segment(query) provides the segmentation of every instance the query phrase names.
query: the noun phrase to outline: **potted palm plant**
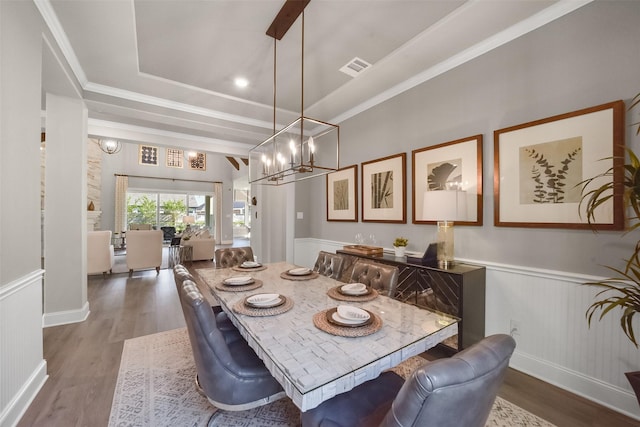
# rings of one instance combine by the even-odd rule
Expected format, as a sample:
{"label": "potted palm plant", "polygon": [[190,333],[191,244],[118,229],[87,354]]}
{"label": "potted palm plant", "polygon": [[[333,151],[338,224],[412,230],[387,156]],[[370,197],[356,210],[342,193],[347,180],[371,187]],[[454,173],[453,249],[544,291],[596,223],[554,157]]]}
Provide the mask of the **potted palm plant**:
{"label": "potted palm plant", "polygon": [[[601,320],[605,315],[618,313],[620,317],[620,325],[627,338],[637,347],[639,346],[633,326],[633,320],[635,315],[640,312],[640,240],[638,240],[623,270],[605,266],[615,274],[611,277],[600,281],[584,283],[600,289],[595,300],[587,309],[585,313],[589,326],[594,319]],[[595,180],[602,177],[612,178],[615,167],[624,167],[624,177],[622,182],[623,204],[633,212],[629,219],[633,223],[625,234],[640,228],[640,162],[633,150],[626,148],[626,152],[629,160],[623,159],[623,166],[615,166],[603,173],[588,179],[582,182],[582,197],[580,205],[584,205],[589,225],[595,220],[595,211],[603,203],[613,198],[615,184],[612,180],[601,186],[587,191],[586,188]],[[625,373],[640,403],[640,371]],[[632,99],[631,109],[640,103],[640,93]],[[633,123],[637,128],[636,135],[640,134],[640,123]]]}

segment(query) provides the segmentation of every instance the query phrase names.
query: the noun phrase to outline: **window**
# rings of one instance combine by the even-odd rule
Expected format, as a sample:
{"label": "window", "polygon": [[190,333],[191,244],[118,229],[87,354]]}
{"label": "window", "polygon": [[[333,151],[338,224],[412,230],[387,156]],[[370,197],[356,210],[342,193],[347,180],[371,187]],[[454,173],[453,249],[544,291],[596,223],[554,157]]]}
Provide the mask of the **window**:
{"label": "window", "polygon": [[150,224],[155,230],[163,226],[173,226],[180,233],[186,226],[182,219],[186,216],[192,216],[195,220],[193,225],[199,227],[208,227],[211,231],[215,230],[214,204],[216,199],[210,195],[196,194],[164,193],[155,193],[133,190],[127,191],[127,229],[132,224]]}

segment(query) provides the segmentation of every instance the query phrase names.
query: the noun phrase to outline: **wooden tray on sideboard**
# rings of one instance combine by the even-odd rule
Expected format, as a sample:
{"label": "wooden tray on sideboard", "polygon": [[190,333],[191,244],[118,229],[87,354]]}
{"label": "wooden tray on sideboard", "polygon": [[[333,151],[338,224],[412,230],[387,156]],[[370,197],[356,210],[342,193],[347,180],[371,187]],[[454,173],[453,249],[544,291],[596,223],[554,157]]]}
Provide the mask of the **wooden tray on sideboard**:
{"label": "wooden tray on sideboard", "polygon": [[383,256],[383,248],[379,247],[364,245],[347,245],[343,247],[343,251],[351,253],[360,255],[377,256]]}

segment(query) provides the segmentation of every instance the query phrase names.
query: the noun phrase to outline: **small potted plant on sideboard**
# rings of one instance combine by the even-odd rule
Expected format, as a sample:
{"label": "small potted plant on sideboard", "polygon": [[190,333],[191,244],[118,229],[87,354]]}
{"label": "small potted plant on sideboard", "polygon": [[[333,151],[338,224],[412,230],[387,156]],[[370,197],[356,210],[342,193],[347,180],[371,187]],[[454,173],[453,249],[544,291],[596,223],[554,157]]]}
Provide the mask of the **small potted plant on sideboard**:
{"label": "small potted plant on sideboard", "polygon": [[395,256],[397,257],[401,257],[405,256],[405,251],[408,244],[408,239],[403,237],[397,237],[394,241],[393,245],[394,247]]}

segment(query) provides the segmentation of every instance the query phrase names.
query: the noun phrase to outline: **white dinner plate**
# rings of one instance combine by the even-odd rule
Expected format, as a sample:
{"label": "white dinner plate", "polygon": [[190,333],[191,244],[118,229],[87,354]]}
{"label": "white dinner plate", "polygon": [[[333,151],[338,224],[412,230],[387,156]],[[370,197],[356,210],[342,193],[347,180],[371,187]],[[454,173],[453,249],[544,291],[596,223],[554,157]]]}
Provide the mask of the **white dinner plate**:
{"label": "white dinner plate", "polygon": [[254,279],[250,276],[233,276],[224,280],[223,282],[225,285],[234,286],[245,285],[250,284],[254,282]]}
{"label": "white dinner plate", "polygon": [[271,293],[272,294],[258,294],[251,296],[247,298],[247,302],[256,305],[262,305],[277,302],[280,300],[280,295]]}
{"label": "white dinner plate", "polygon": [[340,289],[341,293],[348,295],[356,295],[354,296],[367,294],[369,291],[365,285],[361,283],[353,283],[351,284],[343,285]]}
{"label": "white dinner plate", "polygon": [[310,269],[306,268],[295,268],[288,271],[288,274],[296,276],[301,276],[311,274],[312,271]]}
{"label": "white dinner plate", "polygon": [[366,321],[370,318],[370,314],[366,311],[359,308],[347,305],[339,305],[336,312],[340,318],[346,321],[360,323]]}
{"label": "white dinner plate", "polygon": [[260,267],[261,265],[261,264],[256,262],[250,261],[246,261],[241,264],[241,267],[248,268],[253,268]]}
{"label": "white dinner plate", "polygon": [[364,323],[368,321],[368,319],[357,319],[359,320],[347,319],[342,317],[336,312],[335,311],[332,315],[333,320],[337,323],[340,323],[348,325],[359,325]]}

